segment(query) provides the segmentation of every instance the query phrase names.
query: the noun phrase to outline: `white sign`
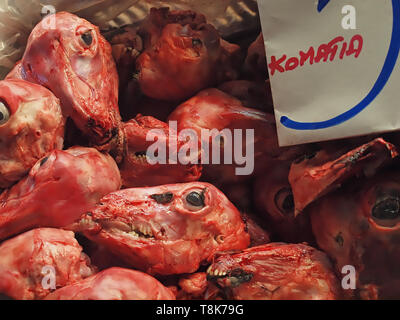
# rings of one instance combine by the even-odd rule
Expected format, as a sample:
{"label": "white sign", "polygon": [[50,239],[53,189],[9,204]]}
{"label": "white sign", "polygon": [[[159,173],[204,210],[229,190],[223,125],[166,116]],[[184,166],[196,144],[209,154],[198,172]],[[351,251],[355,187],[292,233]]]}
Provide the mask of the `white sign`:
{"label": "white sign", "polygon": [[356,136],[372,133],[392,131],[400,129],[400,73],[398,60],[400,45],[400,0],[258,0],[265,43],[278,131],[279,145],[284,146]]}

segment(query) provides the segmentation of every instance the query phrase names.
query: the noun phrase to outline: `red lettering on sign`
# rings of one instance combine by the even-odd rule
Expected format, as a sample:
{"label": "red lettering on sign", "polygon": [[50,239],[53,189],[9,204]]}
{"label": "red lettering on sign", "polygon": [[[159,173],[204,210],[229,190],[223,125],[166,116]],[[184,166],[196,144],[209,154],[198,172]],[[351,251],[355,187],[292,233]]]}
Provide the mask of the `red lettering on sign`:
{"label": "red lettering on sign", "polygon": [[289,57],[287,60],[287,56],[285,53],[278,61],[275,56],[271,56],[271,62],[269,63],[270,75],[273,76],[278,71],[281,73],[294,70],[298,67],[304,66],[307,62],[311,65],[315,63],[333,61],[336,59],[339,48],[341,45],[339,56],[341,60],[346,56],[354,55],[355,58],[358,58],[362,51],[363,47],[363,37],[360,35],[354,35],[348,44],[342,36],[338,36],[328,43],[321,44],[317,49],[311,46],[307,52],[299,51],[299,57]]}
{"label": "red lettering on sign", "polygon": [[271,58],[271,62],[269,65],[269,67],[271,75],[272,77],[275,73],[275,70],[277,70],[282,73],[285,71],[283,67],[281,65],[286,59],[286,57],[288,56],[284,55],[279,59],[277,61],[275,56],[272,56]]}
{"label": "red lettering on sign", "polygon": [[[351,40],[349,45],[349,49],[346,54],[348,56],[354,54],[355,54],[355,58],[358,58],[362,50],[363,46],[363,39],[361,35],[355,35]],[[354,43],[357,42],[358,42],[358,46],[356,49]]]}
{"label": "red lettering on sign", "polygon": [[285,70],[287,71],[294,70],[299,64],[299,59],[295,57],[291,57],[293,58],[288,59],[285,65]]}
{"label": "red lettering on sign", "polygon": [[347,43],[345,42],[343,45],[342,50],[341,50],[339,58],[342,60],[343,59],[346,52],[347,47]]}
{"label": "red lettering on sign", "polygon": [[315,51],[313,47],[310,47],[310,48],[307,53],[305,53],[302,51],[299,52],[300,56],[300,66],[303,66],[307,60],[310,60],[310,64],[311,66],[314,62],[314,59]]}

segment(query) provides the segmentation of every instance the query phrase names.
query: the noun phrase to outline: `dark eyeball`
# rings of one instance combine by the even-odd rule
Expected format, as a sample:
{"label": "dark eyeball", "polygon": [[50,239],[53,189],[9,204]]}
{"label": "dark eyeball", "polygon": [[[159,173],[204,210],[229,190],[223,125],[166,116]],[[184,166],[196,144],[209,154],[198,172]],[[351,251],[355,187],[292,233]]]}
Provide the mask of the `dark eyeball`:
{"label": "dark eyeball", "polygon": [[42,166],[46,163],[49,158],[48,156],[46,157],[44,157],[40,162],[40,166]]}
{"label": "dark eyeball", "polygon": [[201,192],[191,191],[186,197],[186,199],[187,203],[193,206],[199,208],[203,208],[205,205],[204,200],[204,194],[203,192],[199,193]]}
{"label": "dark eyeball", "polygon": [[7,123],[10,117],[10,113],[8,109],[4,103],[0,102],[0,125]]}
{"label": "dark eyeball", "polygon": [[81,36],[81,38],[86,45],[89,46],[93,43],[93,40],[92,31],[88,31],[84,33]]}
{"label": "dark eyeball", "polygon": [[192,40],[192,44],[193,48],[200,47],[202,46],[202,41],[200,39],[196,38],[195,38],[193,39]]}
{"label": "dark eyeball", "polygon": [[289,187],[285,187],[278,191],[275,196],[274,201],[276,206],[280,212],[286,215],[289,214],[293,213],[294,207],[294,201],[292,191]]}
{"label": "dark eyeball", "polygon": [[397,197],[389,197],[385,199],[376,203],[372,209],[372,216],[377,219],[384,220],[391,220],[395,219],[400,218],[400,199]]}

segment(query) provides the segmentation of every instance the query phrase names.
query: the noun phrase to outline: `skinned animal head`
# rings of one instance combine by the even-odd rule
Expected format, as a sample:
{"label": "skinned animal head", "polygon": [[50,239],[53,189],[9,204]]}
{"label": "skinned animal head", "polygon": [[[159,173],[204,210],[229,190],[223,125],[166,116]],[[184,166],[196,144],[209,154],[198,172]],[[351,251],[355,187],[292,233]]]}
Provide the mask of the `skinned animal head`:
{"label": "skinned animal head", "polygon": [[187,273],[196,271],[201,263],[211,258],[216,252],[225,250],[246,248],[250,241],[249,236],[245,231],[245,226],[238,211],[220,191],[210,184],[198,182],[169,185],[154,187],[127,189],[112,193],[102,198],[98,206],[93,210],[82,216],[80,222],[76,225],[75,230],[83,231],[88,238],[104,246],[123,259],[132,266],[151,274],[164,274]]}

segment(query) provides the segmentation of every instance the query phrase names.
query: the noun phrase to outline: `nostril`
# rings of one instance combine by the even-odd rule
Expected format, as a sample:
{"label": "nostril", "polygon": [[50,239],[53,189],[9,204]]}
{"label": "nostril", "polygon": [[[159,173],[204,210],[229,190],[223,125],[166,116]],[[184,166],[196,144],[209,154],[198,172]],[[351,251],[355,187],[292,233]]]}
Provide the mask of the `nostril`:
{"label": "nostril", "polygon": [[161,227],[160,232],[162,236],[165,236],[166,235],[166,231],[164,227]]}

